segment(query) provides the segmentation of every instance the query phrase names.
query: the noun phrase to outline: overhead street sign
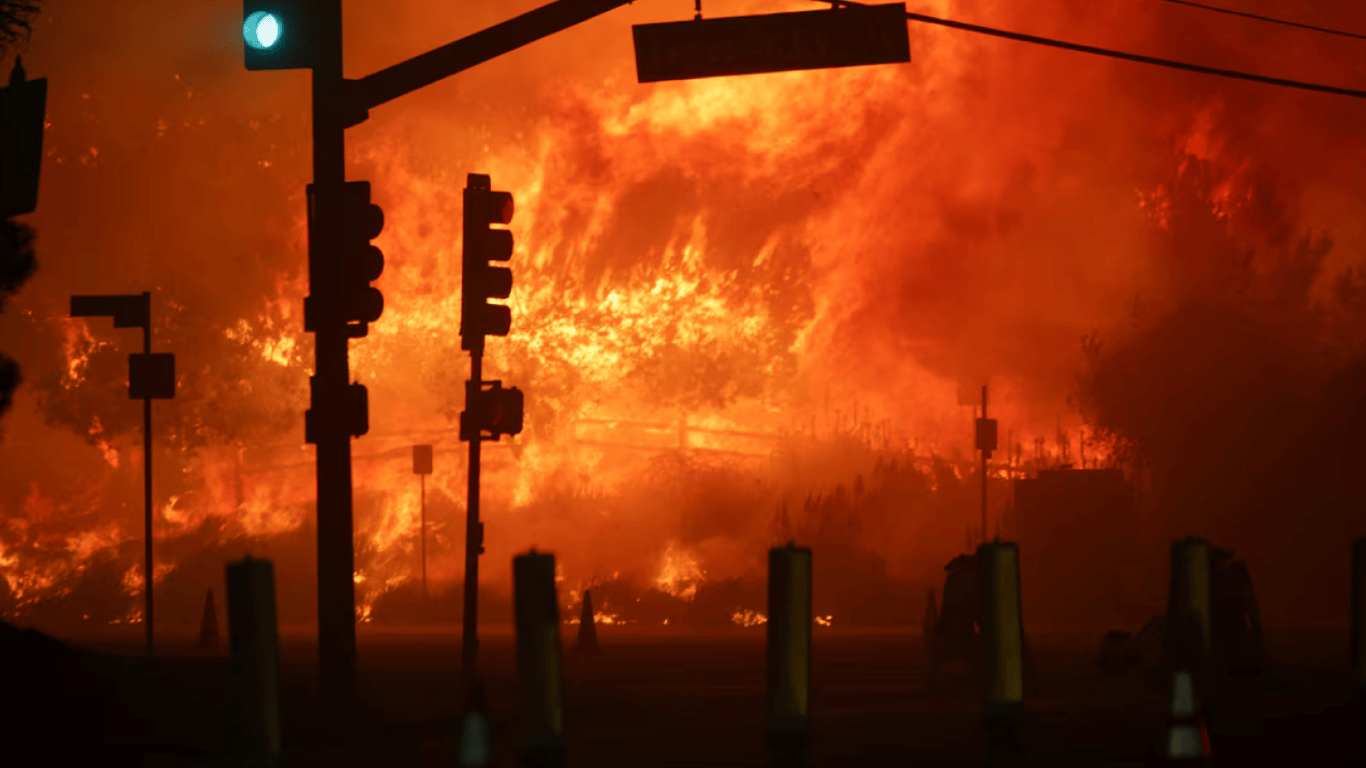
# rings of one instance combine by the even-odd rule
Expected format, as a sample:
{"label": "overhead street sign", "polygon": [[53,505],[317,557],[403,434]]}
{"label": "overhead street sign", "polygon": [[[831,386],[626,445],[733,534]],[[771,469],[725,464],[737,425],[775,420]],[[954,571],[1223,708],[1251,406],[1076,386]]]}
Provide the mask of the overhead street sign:
{"label": "overhead street sign", "polygon": [[910,62],[910,53],[904,3],[871,6],[847,7],[816,11],[718,18],[633,26],[633,30],[639,83],[785,71]]}

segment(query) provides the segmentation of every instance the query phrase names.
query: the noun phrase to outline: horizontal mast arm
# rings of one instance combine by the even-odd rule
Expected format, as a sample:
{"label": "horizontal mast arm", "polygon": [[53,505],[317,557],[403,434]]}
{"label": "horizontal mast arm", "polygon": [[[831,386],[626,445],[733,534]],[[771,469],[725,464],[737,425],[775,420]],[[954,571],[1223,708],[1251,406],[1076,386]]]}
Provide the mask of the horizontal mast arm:
{"label": "horizontal mast arm", "polygon": [[408,93],[626,4],[633,0],[558,0],[544,6],[374,73],[349,84],[353,100],[349,106],[353,109],[368,110]]}

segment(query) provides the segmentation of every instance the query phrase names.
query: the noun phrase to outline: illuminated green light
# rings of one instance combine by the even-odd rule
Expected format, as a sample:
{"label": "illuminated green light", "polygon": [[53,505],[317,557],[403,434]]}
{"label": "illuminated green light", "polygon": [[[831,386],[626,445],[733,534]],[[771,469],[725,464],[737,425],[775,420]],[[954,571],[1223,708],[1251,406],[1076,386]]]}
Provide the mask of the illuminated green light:
{"label": "illuminated green light", "polygon": [[277,17],[270,13],[259,10],[248,17],[243,28],[244,41],[252,47],[259,50],[265,50],[269,49],[278,42],[282,31],[281,25]]}

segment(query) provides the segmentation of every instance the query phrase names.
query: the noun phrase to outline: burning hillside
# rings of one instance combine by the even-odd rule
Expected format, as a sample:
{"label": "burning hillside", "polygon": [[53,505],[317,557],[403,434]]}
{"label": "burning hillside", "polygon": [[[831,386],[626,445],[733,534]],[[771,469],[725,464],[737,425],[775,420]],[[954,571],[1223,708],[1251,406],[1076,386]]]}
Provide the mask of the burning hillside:
{"label": "burning hillside", "polygon": [[[527,431],[486,451],[487,588],[505,600],[511,554],[534,545],[557,552],[567,595],[600,583],[605,615],[654,621],[711,610],[700,622],[757,623],[764,548],[791,537],[816,546],[819,614],[858,617],[874,587],[919,596],[977,525],[968,409],[957,404],[958,386],[992,381],[993,411],[1013,445],[1087,426],[1089,460],[1105,460],[1112,445],[1136,452],[1139,473],[1213,458],[1211,445],[1187,456],[1143,432],[1199,371],[1157,368],[1186,323],[1199,319],[1206,356],[1223,354],[1214,318],[1184,314],[1195,300],[1222,301],[1230,281],[1250,270],[1267,289],[1292,283],[1295,305],[1348,312],[1363,251],[1360,106],[1352,101],[1159,71],[912,26],[912,64],[639,86],[631,68],[629,24],[683,17],[691,3],[639,3],[382,108],[350,133],[349,178],[370,180],[385,217],[384,316],[351,349],[352,375],[370,389],[370,434],[353,443],[358,596],[361,619],[414,619],[419,502],[409,446],[435,444],[436,472],[428,481],[429,574],[439,594],[458,594],[463,542],[464,458],[455,428],[468,369],[455,335],[459,311],[460,191],[466,172],[485,172],[516,197],[512,335],[489,342],[485,374],[527,392]],[[313,339],[302,332],[305,261],[303,189],[310,177],[306,74],[243,71],[232,11],[179,3],[157,9],[163,40],[134,46],[139,14],[72,0],[45,3],[25,65],[52,80],[43,197],[34,217],[41,268],[6,314],[0,340],[26,371],[0,447],[0,612],[40,620],[137,621],[141,456],[137,408],[125,398],[126,357],[134,340],[101,324],[64,317],[70,294],[152,290],[155,348],[178,354],[179,396],[155,409],[158,615],[191,623],[226,559],[248,549],[281,562],[281,620],[306,622],[314,613],[313,449],[302,442]],[[1345,44],[1129,3],[972,4],[942,0],[916,10],[1184,58],[1336,82]],[[348,4],[348,76],[371,71],[532,7],[535,3],[409,3]],[[1349,320],[1319,324],[1270,308],[1276,298],[1240,309],[1294,351],[1332,340],[1340,357],[1246,369],[1255,376],[1304,367],[1304,399],[1362,349]],[[1201,525],[1207,508],[1159,496],[1150,512],[1184,531]],[[709,1],[709,15],[807,8],[806,4]],[[1124,391],[1138,374],[1160,370],[1173,393]],[[1342,3],[1333,20],[1366,27],[1364,12]]]}

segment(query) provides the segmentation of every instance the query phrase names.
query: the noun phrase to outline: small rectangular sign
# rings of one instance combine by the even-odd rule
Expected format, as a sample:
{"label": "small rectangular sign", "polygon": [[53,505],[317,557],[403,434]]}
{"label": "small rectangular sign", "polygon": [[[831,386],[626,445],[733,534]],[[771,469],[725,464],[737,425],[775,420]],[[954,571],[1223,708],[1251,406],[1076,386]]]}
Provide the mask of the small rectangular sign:
{"label": "small rectangular sign", "polygon": [[429,475],[433,474],[433,445],[413,445],[413,473],[419,475]]}
{"label": "small rectangular sign", "polygon": [[998,448],[998,428],[996,419],[989,419],[977,418],[976,423],[976,437],[975,446],[977,450],[983,450],[989,455]]}
{"label": "small rectangular sign", "polygon": [[722,76],[904,62],[911,61],[904,3],[789,13],[728,17],[633,26],[639,83]]}
{"label": "small rectangular sign", "polygon": [[153,353],[151,354],[129,354],[129,391],[130,399],[174,399],[176,382],[174,353]]}

